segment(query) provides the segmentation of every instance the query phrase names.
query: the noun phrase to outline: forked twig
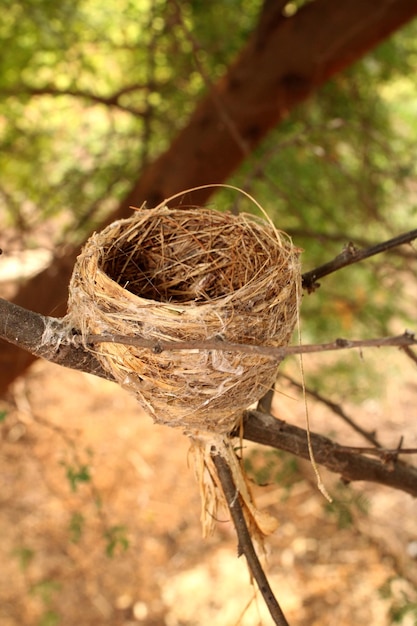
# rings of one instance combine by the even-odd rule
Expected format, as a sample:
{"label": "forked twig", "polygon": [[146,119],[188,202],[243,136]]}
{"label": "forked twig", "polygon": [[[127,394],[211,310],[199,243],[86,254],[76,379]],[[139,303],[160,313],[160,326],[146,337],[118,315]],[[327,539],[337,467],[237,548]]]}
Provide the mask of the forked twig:
{"label": "forked twig", "polygon": [[219,477],[226,500],[238,537],[238,549],[239,555],[244,554],[247,560],[249,568],[257,584],[275,624],[279,626],[289,626],[280,606],[269,584],[253,545],[244,515],[238,494],[237,488],[234,482],[232,474],[228,465],[224,458],[219,454],[217,449],[213,446],[211,450],[211,455]]}

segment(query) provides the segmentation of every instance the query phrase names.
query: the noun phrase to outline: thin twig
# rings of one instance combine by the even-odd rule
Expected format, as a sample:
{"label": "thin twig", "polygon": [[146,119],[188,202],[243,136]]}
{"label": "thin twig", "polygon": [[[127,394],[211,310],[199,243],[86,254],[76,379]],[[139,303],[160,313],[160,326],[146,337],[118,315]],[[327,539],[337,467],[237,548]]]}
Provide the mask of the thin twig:
{"label": "thin twig", "polygon": [[172,0],[176,11],[177,18],[183,30],[185,36],[191,45],[193,58],[197,69],[211,97],[219,115],[221,121],[245,157],[250,154],[250,148],[247,142],[239,131],[233,119],[222,100],[220,95],[209,75],[200,60],[199,54],[201,47],[186,24],[183,15],[181,4],[178,0]]}
{"label": "thin twig", "polygon": [[385,462],[387,462],[387,460],[396,459],[399,454],[405,454],[412,455],[417,454],[417,448],[404,448],[400,447],[392,448],[377,448],[354,446],[339,446],[339,450],[347,452],[363,454],[367,454],[379,457]]}
{"label": "thin twig", "polygon": [[356,248],[352,242],[348,244],[341,253],[332,260],[302,275],[302,286],[310,293],[314,291],[319,285],[318,280],[338,270],[390,249],[417,239],[417,229],[415,229],[388,240],[361,250]]}
{"label": "thin twig", "polygon": [[65,318],[52,318],[33,312],[0,298],[0,338],[18,346],[35,355],[65,366],[81,370],[111,379],[111,375],[106,377],[100,364],[95,360],[91,350],[85,348],[85,343],[91,346],[101,343],[116,343],[126,345],[133,345],[159,353],[164,351],[211,350],[261,355],[279,361],[290,355],[317,353],[369,347],[386,347],[390,346],[402,348],[417,344],[417,338],[414,333],[406,331],[402,335],[360,340],[351,340],[340,338],[328,343],[277,347],[242,344],[225,341],[221,338],[199,341],[159,341],[139,336],[89,334],[84,338],[74,329],[70,329]]}
{"label": "thin twig", "polygon": [[247,560],[249,568],[257,584],[275,624],[279,626],[289,626],[287,621],[278,602],[273,593],[262,567],[253,545],[240,502],[230,469],[224,458],[219,454],[217,449],[214,446],[211,451],[211,455],[217,471],[228,506],[238,536],[239,548],[239,554],[244,554]]}
{"label": "thin twig", "polygon": [[416,364],[417,364],[417,356],[413,350],[409,347],[408,346],[404,346],[402,349],[405,354]]}
{"label": "thin twig", "polygon": [[108,107],[114,107],[120,110],[131,114],[136,117],[140,117],[144,114],[143,110],[132,106],[122,105],[121,100],[122,96],[137,91],[142,91],[149,89],[149,85],[133,84],[125,86],[108,96],[101,95],[88,90],[81,90],[69,88],[61,89],[52,83],[48,83],[40,87],[34,86],[26,84],[8,89],[2,89],[2,93],[11,96],[36,96],[49,95],[58,97],[63,96],[67,96],[86,100],[95,103],[102,104]]}
{"label": "thin twig", "polygon": [[[417,345],[417,338],[414,333],[406,331],[401,335],[360,340],[352,340],[339,338],[329,343],[300,345],[281,347],[277,347],[243,344],[225,341],[220,338],[200,341],[191,340],[178,342],[149,339],[140,336],[112,335],[97,335],[93,334],[85,336],[85,341],[90,344],[105,343],[103,342],[137,346],[143,348],[152,350],[159,354],[165,351],[208,350],[217,350],[229,352],[239,352],[249,354],[257,354],[277,360],[281,360],[290,355],[316,353],[349,349],[371,347],[384,347],[391,346],[403,348],[405,346]],[[76,345],[77,338],[73,338]]]}
{"label": "thin twig", "polygon": [[377,447],[378,448],[382,448],[382,444],[380,444],[375,436],[374,432],[369,431],[364,429],[360,426],[350,417],[347,414],[341,406],[325,397],[318,392],[306,386],[305,387],[287,375],[281,373],[279,378],[283,378],[286,380],[293,386],[301,391],[306,391],[308,395],[309,395],[326,406],[344,421],[354,430]]}

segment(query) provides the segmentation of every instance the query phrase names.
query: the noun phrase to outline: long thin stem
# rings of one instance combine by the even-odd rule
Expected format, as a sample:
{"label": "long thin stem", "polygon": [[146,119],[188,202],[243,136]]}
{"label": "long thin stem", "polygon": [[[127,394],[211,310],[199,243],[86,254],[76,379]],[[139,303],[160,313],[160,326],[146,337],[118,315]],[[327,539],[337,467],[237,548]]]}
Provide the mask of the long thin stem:
{"label": "long thin stem", "polygon": [[392,346],[401,348],[408,346],[417,345],[417,338],[413,332],[406,332],[400,335],[359,340],[353,340],[342,338],[338,338],[331,342],[316,344],[298,345],[282,347],[274,347],[230,342],[219,339],[213,339],[198,341],[193,340],[185,341],[161,341],[154,339],[148,339],[139,335],[131,336],[111,334],[105,335],[89,335],[84,339],[89,344],[107,343],[113,343],[136,346],[152,350],[157,353],[165,351],[208,350],[216,350],[249,354],[257,354],[277,360],[282,360],[285,356],[300,354],[306,354],[349,349],[372,347],[383,347]]}
{"label": "long thin stem", "polygon": [[239,554],[243,553],[247,559],[248,565],[263,597],[275,624],[279,626],[289,626],[289,625],[279,604],[273,593],[255,550],[253,544],[246,522],[238,495],[237,488],[234,483],[231,471],[225,459],[219,454],[217,449],[214,446],[211,451],[211,455],[217,471],[232,519],[237,533],[239,545]]}

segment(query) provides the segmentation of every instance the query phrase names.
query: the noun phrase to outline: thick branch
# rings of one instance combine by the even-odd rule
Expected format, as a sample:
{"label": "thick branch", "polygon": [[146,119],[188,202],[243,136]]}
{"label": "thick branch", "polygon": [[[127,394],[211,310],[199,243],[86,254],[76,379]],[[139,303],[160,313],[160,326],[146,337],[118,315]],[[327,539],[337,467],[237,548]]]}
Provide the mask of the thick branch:
{"label": "thick branch", "polygon": [[[0,298],[0,337],[11,343],[19,346],[37,356],[58,364],[106,378],[111,379],[110,375],[103,370],[91,351],[85,348],[73,330],[66,325],[65,320],[47,317],[26,310]],[[417,496],[417,470],[397,461],[393,468],[349,451],[342,447],[319,435],[312,434],[312,439],[316,461],[330,470],[340,474],[347,480],[368,480],[397,488]],[[287,424],[271,416],[256,412],[251,412],[244,425],[244,438],[285,450],[304,458],[309,458],[306,434],[304,430]],[[188,349],[202,345],[204,349],[209,349],[210,342],[205,343],[189,342]],[[227,343],[219,341],[215,343],[215,349],[229,349]],[[383,342],[387,340],[372,340],[377,345],[398,345]],[[151,342],[147,347],[155,350],[155,342]],[[132,343],[132,338],[126,338],[128,343]],[[307,348],[312,346],[299,346]],[[361,342],[349,342],[355,344]],[[258,346],[247,346],[253,348]]]}
{"label": "thick branch", "polygon": [[111,379],[110,375],[105,372],[91,351],[87,351],[81,344],[75,345],[69,340],[71,329],[65,327],[62,320],[41,315],[22,308],[17,305],[0,298],[0,337],[37,357],[74,369],[93,374],[104,378]]}
{"label": "thick branch", "polygon": [[[367,481],[377,483],[398,489],[417,497],[417,469],[397,459],[392,463],[386,463],[360,455],[356,449],[350,450],[335,443],[323,436],[311,432],[312,445],[316,462],[342,477],[345,481]],[[248,411],[244,419],[244,438],[259,443],[292,453],[296,456],[309,460],[310,458],[305,430],[274,417],[255,411]],[[399,448],[398,453],[402,453]]]}

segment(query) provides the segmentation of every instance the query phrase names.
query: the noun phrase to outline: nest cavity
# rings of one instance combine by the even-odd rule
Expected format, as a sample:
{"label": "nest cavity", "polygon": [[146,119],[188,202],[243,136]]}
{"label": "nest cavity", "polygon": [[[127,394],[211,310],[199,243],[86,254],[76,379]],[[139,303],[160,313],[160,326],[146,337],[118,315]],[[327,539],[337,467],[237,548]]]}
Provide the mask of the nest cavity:
{"label": "nest cavity", "polygon": [[[250,216],[225,214],[205,208],[159,208],[138,210],[131,218],[115,222],[89,239],[77,260],[71,281],[68,316],[71,324],[80,330],[87,346],[90,334],[104,334],[142,337],[153,342],[203,341],[217,339],[233,342],[270,346],[287,346],[297,320],[300,283],[299,249],[295,248],[288,237],[269,224]],[[264,356],[197,348],[184,351],[156,351],[136,346],[105,342],[94,345],[94,350],[102,365],[117,382],[133,391],[143,406],[158,423],[225,434],[231,431],[245,408],[260,398],[274,382],[279,361]]]}

